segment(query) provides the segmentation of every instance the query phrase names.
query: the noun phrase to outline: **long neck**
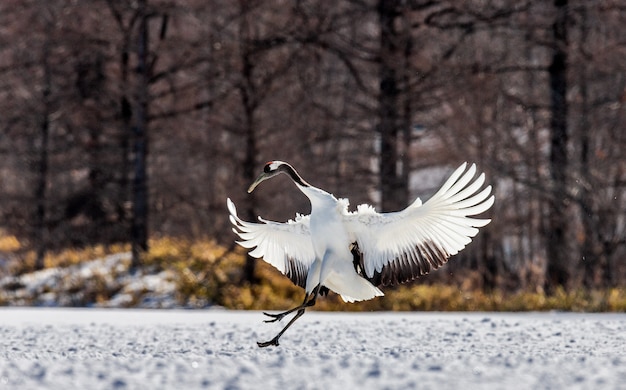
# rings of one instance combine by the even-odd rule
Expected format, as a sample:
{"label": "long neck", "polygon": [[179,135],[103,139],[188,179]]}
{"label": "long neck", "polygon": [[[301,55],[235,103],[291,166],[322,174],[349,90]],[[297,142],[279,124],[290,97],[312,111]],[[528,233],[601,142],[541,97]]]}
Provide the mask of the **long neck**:
{"label": "long neck", "polygon": [[311,203],[312,213],[313,214],[315,209],[329,207],[337,202],[337,200],[332,194],[311,185],[302,178],[293,167],[286,163],[278,168],[284,173],[290,176],[299,189],[308,197]]}
{"label": "long neck", "polygon": [[298,186],[303,187],[312,187],[309,183],[304,180],[291,165],[285,163],[281,165],[280,164],[279,170],[284,173],[291,177],[291,178]]}

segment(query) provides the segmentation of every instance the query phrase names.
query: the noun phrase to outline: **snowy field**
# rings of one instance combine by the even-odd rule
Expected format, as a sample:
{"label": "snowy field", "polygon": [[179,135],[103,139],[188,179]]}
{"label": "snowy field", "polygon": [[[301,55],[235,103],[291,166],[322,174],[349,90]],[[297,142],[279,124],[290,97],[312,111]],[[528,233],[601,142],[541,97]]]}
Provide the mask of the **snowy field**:
{"label": "snowy field", "polygon": [[259,349],[255,341],[270,339],[282,324],[264,324],[262,313],[209,310],[34,309],[1,308],[0,313],[0,389],[163,389],[215,388],[220,389],[409,389],[626,389],[626,314],[584,314],[546,313],[516,314],[475,313],[379,313],[357,314],[308,312],[282,337],[280,347]]}

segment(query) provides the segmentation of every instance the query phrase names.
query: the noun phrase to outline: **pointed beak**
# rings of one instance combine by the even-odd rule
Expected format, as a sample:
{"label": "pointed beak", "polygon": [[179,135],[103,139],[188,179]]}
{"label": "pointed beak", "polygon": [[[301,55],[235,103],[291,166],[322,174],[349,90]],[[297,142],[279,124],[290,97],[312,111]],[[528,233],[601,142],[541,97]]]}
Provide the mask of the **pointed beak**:
{"label": "pointed beak", "polygon": [[247,191],[249,193],[250,193],[263,181],[271,177],[271,175],[268,175],[264,172],[262,172],[257,178],[250,186]]}

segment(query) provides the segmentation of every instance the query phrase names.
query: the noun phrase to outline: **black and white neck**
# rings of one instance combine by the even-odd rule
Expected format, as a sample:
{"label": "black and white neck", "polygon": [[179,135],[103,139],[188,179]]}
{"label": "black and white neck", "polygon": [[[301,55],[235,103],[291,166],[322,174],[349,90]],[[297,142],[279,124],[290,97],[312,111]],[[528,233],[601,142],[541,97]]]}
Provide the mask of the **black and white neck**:
{"label": "black and white neck", "polygon": [[312,187],[309,183],[304,180],[292,166],[288,163],[281,161],[273,161],[268,163],[267,163],[264,169],[264,172],[270,174],[273,172],[286,174],[298,185],[302,187]]}

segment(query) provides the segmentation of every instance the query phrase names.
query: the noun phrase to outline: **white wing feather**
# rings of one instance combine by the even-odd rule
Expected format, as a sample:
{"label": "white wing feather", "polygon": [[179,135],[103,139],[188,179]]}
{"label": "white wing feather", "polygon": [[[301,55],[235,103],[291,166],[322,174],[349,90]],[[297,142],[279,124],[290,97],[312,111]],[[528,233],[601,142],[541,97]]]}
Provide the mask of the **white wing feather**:
{"label": "white wing feather", "polygon": [[437,193],[422,205],[419,199],[402,211],[382,214],[375,212],[371,206],[360,206],[355,213],[346,213],[344,220],[354,242],[356,242],[361,256],[361,265],[366,276],[376,284],[393,284],[413,279],[443,265],[449,258],[465,247],[478,232],[478,228],[490,223],[490,219],[478,219],[468,217],[488,210],[494,204],[494,195],[490,196],[491,185],[476,193],[484,183],[484,174],[479,175],[472,183],[477,168],[473,164],[467,171],[465,162],[454,172]]}
{"label": "white wing feather", "polygon": [[297,285],[304,286],[309,267],[315,261],[315,255],[311,240],[309,225],[310,216],[297,215],[295,220],[290,220],[285,223],[281,223],[265,220],[259,217],[260,223],[256,223],[244,221],[239,218],[234,203],[227,198],[227,204],[230,215],[230,221],[236,227],[232,230],[242,239],[236,243],[247,249],[256,248],[248,253],[255,258],[261,258],[289,277]]}

